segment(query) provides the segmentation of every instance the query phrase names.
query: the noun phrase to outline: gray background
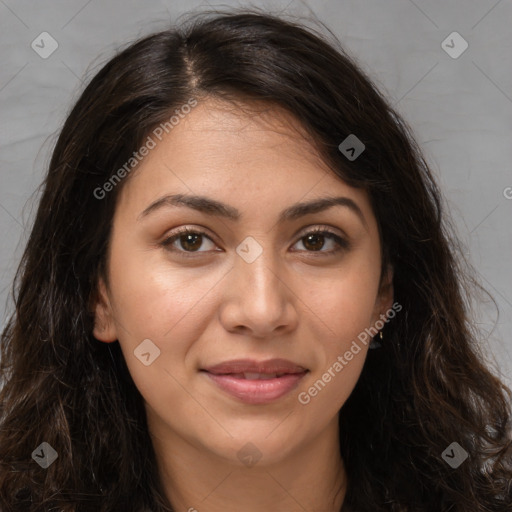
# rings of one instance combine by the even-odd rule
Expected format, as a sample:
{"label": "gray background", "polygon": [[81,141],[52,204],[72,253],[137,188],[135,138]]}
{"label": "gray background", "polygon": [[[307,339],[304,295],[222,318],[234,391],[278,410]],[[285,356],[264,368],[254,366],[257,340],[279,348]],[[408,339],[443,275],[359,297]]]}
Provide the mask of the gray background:
{"label": "gray background", "polygon": [[[286,15],[316,18],[327,24],[345,47],[360,63],[411,125],[430,165],[438,178],[468,259],[476,268],[482,284],[491,292],[499,305],[499,317],[489,300],[479,302],[477,318],[483,331],[482,354],[508,384],[512,386],[512,269],[512,171],[512,0],[349,0],[335,0],[235,2],[100,0],[48,1],[0,0],[0,110],[0,223],[1,237],[0,260],[0,319],[3,324],[13,308],[8,300],[11,282],[28,235],[37,199],[37,187],[41,183],[58,131],[83,84],[112,55],[115,48],[149,32],[164,28],[180,14],[203,7],[255,6]],[[440,45],[454,31],[460,33],[470,46],[457,58],[451,58]],[[44,60],[30,45],[43,32],[48,32],[58,43],[57,51]]]}

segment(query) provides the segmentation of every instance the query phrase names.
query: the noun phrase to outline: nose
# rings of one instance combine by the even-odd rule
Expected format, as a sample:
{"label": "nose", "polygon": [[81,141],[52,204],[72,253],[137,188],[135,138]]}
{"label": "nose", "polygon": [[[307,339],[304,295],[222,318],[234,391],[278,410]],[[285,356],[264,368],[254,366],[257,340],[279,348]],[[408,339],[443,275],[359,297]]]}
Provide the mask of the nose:
{"label": "nose", "polygon": [[225,329],[231,332],[241,332],[256,338],[265,338],[290,332],[296,328],[298,321],[298,317],[296,305],[298,298],[292,290],[290,284],[286,282],[286,276],[282,264],[270,249],[264,249],[260,256],[250,263],[237,255],[234,262],[234,267],[228,274],[224,282],[225,289],[220,310],[220,319]]}

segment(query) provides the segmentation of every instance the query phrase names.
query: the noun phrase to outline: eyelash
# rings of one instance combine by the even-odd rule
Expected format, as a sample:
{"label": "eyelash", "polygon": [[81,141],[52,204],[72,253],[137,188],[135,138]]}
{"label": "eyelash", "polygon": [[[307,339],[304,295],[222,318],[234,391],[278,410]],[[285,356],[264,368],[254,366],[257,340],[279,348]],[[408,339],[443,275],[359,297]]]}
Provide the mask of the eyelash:
{"label": "eyelash", "polygon": [[[332,238],[338,246],[337,248],[327,251],[309,251],[307,250],[298,252],[306,252],[311,253],[315,257],[320,257],[331,256],[345,250],[350,248],[349,242],[335,233],[325,228],[317,228],[303,234],[295,243],[300,241],[310,235],[323,235]],[[206,232],[187,227],[181,228],[173,233],[159,244],[171,252],[178,253],[183,257],[194,258],[199,254],[204,253],[209,251],[186,251],[174,248],[172,245],[180,236],[189,234],[200,235],[204,236],[214,243],[214,241],[210,238]]]}

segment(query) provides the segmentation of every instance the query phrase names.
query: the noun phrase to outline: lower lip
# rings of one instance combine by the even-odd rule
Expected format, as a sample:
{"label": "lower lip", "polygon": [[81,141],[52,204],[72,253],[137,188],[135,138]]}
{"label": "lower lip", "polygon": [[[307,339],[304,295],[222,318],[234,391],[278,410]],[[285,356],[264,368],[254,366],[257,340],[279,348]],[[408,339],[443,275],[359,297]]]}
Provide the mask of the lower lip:
{"label": "lower lip", "polygon": [[287,374],[276,378],[261,380],[250,380],[241,378],[237,378],[231,375],[219,375],[205,372],[208,377],[220,388],[235,397],[246,403],[253,404],[264,404],[269,403],[282,397],[288,393],[296,387],[301,379],[305,376],[306,372],[295,374]]}

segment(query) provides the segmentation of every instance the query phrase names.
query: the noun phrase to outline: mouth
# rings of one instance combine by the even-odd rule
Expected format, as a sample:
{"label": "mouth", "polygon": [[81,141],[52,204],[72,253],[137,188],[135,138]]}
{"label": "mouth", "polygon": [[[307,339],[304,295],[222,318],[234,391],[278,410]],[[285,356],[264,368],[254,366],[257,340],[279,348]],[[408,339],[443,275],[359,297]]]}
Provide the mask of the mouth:
{"label": "mouth", "polygon": [[275,359],[262,362],[257,362],[250,360],[238,360],[226,362],[201,370],[215,386],[232,397],[247,404],[267,404],[285,396],[296,387],[309,370],[287,360]]}
{"label": "mouth", "polygon": [[216,375],[228,375],[235,378],[249,380],[267,380],[272,379],[279,378],[285,375],[291,375],[288,373],[269,373],[247,372],[237,373],[213,374]]}

